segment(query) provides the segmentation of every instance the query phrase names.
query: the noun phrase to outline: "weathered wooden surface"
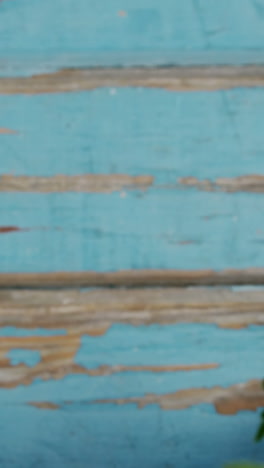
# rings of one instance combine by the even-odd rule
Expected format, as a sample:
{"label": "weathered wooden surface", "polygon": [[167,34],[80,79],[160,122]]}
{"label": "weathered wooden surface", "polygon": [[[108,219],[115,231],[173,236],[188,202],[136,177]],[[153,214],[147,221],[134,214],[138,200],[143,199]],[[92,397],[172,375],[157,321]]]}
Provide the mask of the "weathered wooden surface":
{"label": "weathered wooden surface", "polygon": [[115,468],[142,466],[146,468],[221,468],[224,463],[241,458],[263,460],[263,447],[253,444],[259,412],[264,403],[264,394],[259,380],[263,377],[264,326],[264,254],[263,245],[264,149],[263,115],[264,102],[263,7],[260,0],[233,0],[229,1],[129,0],[91,3],[86,0],[0,0],[0,248],[0,467]]}
{"label": "weathered wooden surface", "polygon": [[120,289],[70,290],[53,291],[29,290],[0,290],[0,326],[27,327],[32,329],[37,328],[55,329],[59,327],[72,332],[76,330],[98,335],[102,334],[115,323],[120,323],[136,325],[191,323],[213,323],[225,328],[235,328],[239,329],[253,324],[264,325],[264,291],[253,288],[249,290],[226,288],[143,288],[139,289]]}

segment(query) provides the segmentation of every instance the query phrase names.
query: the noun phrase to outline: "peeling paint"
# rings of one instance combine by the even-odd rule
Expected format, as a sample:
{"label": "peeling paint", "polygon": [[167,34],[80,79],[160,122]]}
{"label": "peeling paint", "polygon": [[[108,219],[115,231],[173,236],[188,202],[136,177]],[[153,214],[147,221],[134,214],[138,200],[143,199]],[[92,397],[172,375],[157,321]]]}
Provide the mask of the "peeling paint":
{"label": "peeling paint", "polygon": [[195,177],[189,177],[181,178],[177,181],[182,185],[188,187],[197,188],[204,191],[220,191],[233,193],[236,192],[243,192],[264,193],[264,176],[257,174],[255,175],[245,175],[237,177],[231,178],[219,178],[214,181],[206,180],[200,180]]}
{"label": "peeling paint", "polygon": [[210,389],[204,389],[206,388],[181,390],[172,394],[162,395],[149,394],[143,397],[111,400],[97,400],[96,403],[107,404],[113,403],[120,405],[135,403],[139,409],[151,404],[159,405],[162,410],[182,410],[198,404],[206,403],[213,404],[216,410],[219,414],[232,415],[236,414],[241,411],[254,411],[264,406],[264,395],[261,381],[251,381],[245,384],[235,385],[226,389],[219,387],[214,387]]}

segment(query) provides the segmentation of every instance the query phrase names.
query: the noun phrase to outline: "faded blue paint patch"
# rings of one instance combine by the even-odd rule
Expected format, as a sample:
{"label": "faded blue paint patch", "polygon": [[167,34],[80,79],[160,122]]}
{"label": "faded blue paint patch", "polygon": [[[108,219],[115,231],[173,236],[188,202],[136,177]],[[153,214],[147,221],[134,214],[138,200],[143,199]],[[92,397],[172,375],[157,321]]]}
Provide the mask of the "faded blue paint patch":
{"label": "faded blue paint patch", "polygon": [[15,337],[13,336],[20,337],[41,336],[57,336],[66,335],[68,331],[61,329],[53,329],[55,330],[47,329],[26,329],[8,326],[6,327],[0,327],[0,337]]}
{"label": "faded blue paint patch", "polygon": [[264,327],[258,326],[253,326],[240,330],[221,329],[215,325],[195,324],[173,324],[160,326],[156,324],[145,326],[134,327],[130,325],[115,324],[101,337],[82,336],[81,345],[75,359],[77,364],[90,368],[95,368],[103,364],[111,366],[119,364],[127,366],[188,364],[217,363],[222,366],[227,376],[229,367],[241,369],[245,366],[244,355],[260,373],[263,368],[261,357],[264,351]]}
{"label": "faded blue paint patch", "polygon": [[33,367],[38,364],[41,360],[41,355],[39,351],[32,350],[18,349],[11,349],[7,354],[7,358],[9,358],[11,362],[12,365],[18,365],[22,363],[28,366],[29,367]]}
{"label": "faded blue paint patch", "polygon": [[164,67],[173,65],[180,66],[199,66],[222,65],[226,66],[255,65],[263,65],[264,61],[262,53],[258,49],[208,50],[157,50],[141,50],[129,51],[117,50],[105,51],[67,52],[67,54],[63,54],[57,51],[41,52],[24,51],[23,53],[19,53],[10,51],[7,55],[0,53],[0,77],[6,77],[15,76],[20,77],[55,72],[59,70],[70,68],[107,67]]}
{"label": "faded blue paint patch", "polygon": [[76,357],[76,362],[88,368],[93,368],[103,365],[149,365],[198,364],[215,363],[221,366],[216,369],[187,372],[165,372],[161,373],[143,372],[126,372],[105,376],[96,377],[81,375],[70,375],[59,381],[42,381],[38,379],[29,387],[22,386],[12,389],[0,389],[0,404],[15,404],[33,401],[51,401],[59,404],[64,401],[79,401],[90,402],[98,399],[139,397],[149,393],[164,394],[174,392],[182,389],[220,386],[225,387],[250,380],[263,378],[264,327],[251,327],[245,330],[225,330],[209,325],[187,325],[178,325],[139,327],[116,325],[104,336],[95,338],[83,337],[82,345]]}
{"label": "faded blue paint patch", "polygon": [[107,173],[149,174],[154,176],[156,184],[176,183],[178,178],[188,176],[213,179],[220,177],[230,177],[254,173],[259,174],[264,173],[264,137],[262,126],[264,102],[264,89],[239,89],[215,92],[180,93],[157,89],[116,89],[114,96],[109,89],[100,89],[89,92],[28,96],[0,96],[0,103],[3,117],[0,125],[18,131],[16,135],[1,135],[0,156],[0,173],[48,176],[58,174]]}
{"label": "faded blue paint patch", "polygon": [[[128,192],[125,199],[118,194],[33,194],[0,194],[0,217],[2,225],[16,225],[29,230],[25,232],[15,232],[10,235],[1,236],[0,253],[0,272],[23,272],[78,271],[86,270],[103,271],[111,271],[127,269],[213,269],[262,267],[264,263],[264,212],[263,197],[258,194],[239,193],[235,194],[198,192],[194,190],[165,190],[151,189],[147,193],[135,192]],[[185,240],[190,242],[186,245],[181,245]]]}
{"label": "faded blue paint patch", "polygon": [[[262,51],[264,36],[263,18],[261,2],[256,0],[233,0],[209,3],[205,0],[199,2],[167,0],[161,3],[157,0],[148,1],[130,0],[91,3],[84,0],[78,0],[78,9],[74,0],[34,0],[11,0],[1,1],[0,8],[1,17],[0,32],[1,37],[0,52],[3,67],[8,66],[13,57],[24,57],[24,70],[30,61],[41,54],[44,59],[44,63],[57,62],[53,55],[58,57],[63,66],[69,67],[77,64],[82,66],[106,64],[122,65],[130,62],[138,64],[140,59],[140,51],[148,55],[150,64],[164,63],[164,56],[168,56],[165,64],[180,63],[186,60],[184,54],[191,53],[192,63],[195,62],[195,55],[205,51],[211,58],[210,63],[214,63],[218,52],[232,51],[233,61],[238,59],[236,52],[249,51]],[[112,60],[108,57],[108,53],[114,55]],[[242,61],[248,63],[245,56]],[[130,54],[133,59],[126,59]],[[42,65],[38,71],[44,70]],[[18,64],[22,65],[22,58]],[[17,72],[14,64],[13,69]]]}
{"label": "faded blue paint patch", "polygon": [[72,408],[50,411],[16,405],[1,407],[0,432],[0,461],[3,468],[14,465],[18,468],[25,468],[36,466],[40,468],[84,468],[88,466],[99,468],[133,468],[137,466],[152,468],[182,467],[187,468],[220,468],[227,462],[241,460],[263,461],[263,447],[254,443],[253,439],[258,419],[255,413],[245,412],[235,416],[220,416],[209,410],[210,407],[204,405],[183,411],[163,411],[153,406],[138,411],[134,405],[120,407],[112,405],[85,405],[79,404]]}

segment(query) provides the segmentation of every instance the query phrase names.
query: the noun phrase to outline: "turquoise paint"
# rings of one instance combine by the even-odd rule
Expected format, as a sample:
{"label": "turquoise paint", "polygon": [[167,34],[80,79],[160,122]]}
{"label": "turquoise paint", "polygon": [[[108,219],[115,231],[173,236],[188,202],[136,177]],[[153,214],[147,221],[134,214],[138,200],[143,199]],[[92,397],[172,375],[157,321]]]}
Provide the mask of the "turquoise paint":
{"label": "turquoise paint", "polygon": [[22,386],[12,389],[0,389],[0,405],[17,404],[33,401],[47,401],[62,404],[67,401],[88,403],[98,399],[105,399],[126,398],[145,395],[149,393],[164,394],[184,389],[219,386],[226,387],[253,379],[261,379],[263,375],[264,327],[250,327],[244,330],[223,330],[211,325],[182,324],[163,326],[154,325],[147,327],[143,326],[137,327],[118,325],[113,326],[105,336],[95,338],[83,337],[81,347],[75,358],[76,363],[88,368],[93,368],[103,365],[148,365],[199,364],[214,363],[219,364],[219,368],[200,371],[151,373],[153,372],[125,372],[104,376],[95,377],[82,375],[70,375],[61,380],[42,381],[36,378],[31,386]]}
{"label": "turquoise paint", "polygon": [[100,89],[90,92],[28,96],[0,96],[1,119],[0,126],[19,131],[18,135],[0,135],[0,173],[49,176],[57,174],[110,173],[149,174],[155,177],[156,184],[176,183],[178,178],[188,176],[203,178],[232,177],[245,174],[264,173],[264,135],[262,126],[264,102],[264,89],[238,89],[229,91],[181,93],[138,88],[140,89],[116,89],[116,94],[112,94],[111,89]]}
{"label": "turquoise paint", "polygon": [[[111,194],[20,194],[16,193],[0,194],[0,219],[3,226],[17,225],[25,231],[2,235],[0,246],[0,272],[71,271],[87,270],[108,271],[128,269],[154,268],[173,269],[211,269],[262,267],[264,263],[264,208],[262,195],[241,193],[233,194],[200,192],[195,190],[163,190],[153,189],[146,192],[128,192],[124,198],[119,193]],[[181,244],[186,241],[190,242],[186,245]]]}
{"label": "turquoise paint", "polygon": [[[205,0],[194,1],[166,0],[162,2],[158,0],[114,0],[110,2],[100,1],[92,3],[83,0],[49,0],[8,0],[0,4],[1,21],[0,26],[2,69],[10,68],[10,62],[15,73],[25,70],[28,62],[33,62],[40,53],[46,68],[54,62],[59,66],[87,65],[122,64],[143,62],[142,53],[147,53],[149,63],[164,63],[164,55],[168,57],[166,63],[181,63],[186,61],[184,54],[191,55],[190,62],[197,62],[196,53],[207,52],[207,58],[211,63],[215,63],[218,51],[223,57],[231,51],[233,60],[240,62],[236,52],[242,55],[241,62],[249,61],[245,52],[258,52],[263,61],[264,22],[262,0],[233,0],[209,3]],[[44,70],[39,59],[40,68],[36,67],[35,71]],[[120,11],[124,11],[126,16],[119,16]]]}
{"label": "turquoise paint", "polygon": [[183,51],[171,50],[159,50],[154,52],[150,50],[124,51],[109,51],[69,52],[63,54],[58,52],[54,52],[32,53],[31,51],[20,53],[10,51],[8,55],[0,54],[0,77],[20,76],[29,76],[46,73],[52,73],[65,68],[110,67],[118,68],[121,67],[159,67],[182,66],[199,66],[222,65],[226,66],[255,65],[264,65],[264,55],[262,51],[258,50],[212,50],[208,49],[200,51],[187,50]]}
{"label": "turquoise paint", "polygon": [[23,363],[29,367],[33,367],[37,365],[41,360],[41,356],[40,352],[32,350],[18,349],[13,349],[8,352],[6,357],[10,360],[11,364],[15,366]]}
{"label": "turquoise paint", "polygon": [[263,446],[252,441],[257,426],[257,414],[248,412],[241,413],[237,416],[220,416],[211,411],[209,406],[205,405],[182,411],[163,411],[154,406],[139,410],[133,405],[122,407],[107,405],[80,405],[73,408],[51,411],[16,405],[1,408],[0,431],[0,461],[3,468],[14,466],[18,468],[26,468],[38,466],[40,468],[86,468],[87,466],[99,468],[133,468],[138,465],[147,468],[170,468],[175,467],[194,468],[221,468],[226,462],[243,459],[263,461]]}
{"label": "turquoise paint", "polygon": [[51,330],[47,329],[27,329],[19,328],[8,326],[4,327],[0,327],[0,338],[3,337],[14,337],[12,336],[21,337],[25,337],[38,336],[42,337],[49,336],[57,336],[66,335],[68,331],[61,329],[55,329]]}
{"label": "turquoise paint", "polygon": [[[82,336],[81,345],[75,359],[76,364],[89,368],[96,368],[103,364],[111,366],[119,364],[130,366],[187,364],[216,363],[223,367],[228,374],[228,367],[236,368],[235,373],[238,368],[245,367],[245,357],[256,366],[261,363],[261,357],[264,351],[264,327],[254,326],[241,330],[224,330],[214,325],[196,324],[159,325],[155,324],[146,326],[133,327],[129,325],[115,324],[101,337]],[[252,347],[252,339],[256,345]],[[241,364],[235,362],[238,358]]]}

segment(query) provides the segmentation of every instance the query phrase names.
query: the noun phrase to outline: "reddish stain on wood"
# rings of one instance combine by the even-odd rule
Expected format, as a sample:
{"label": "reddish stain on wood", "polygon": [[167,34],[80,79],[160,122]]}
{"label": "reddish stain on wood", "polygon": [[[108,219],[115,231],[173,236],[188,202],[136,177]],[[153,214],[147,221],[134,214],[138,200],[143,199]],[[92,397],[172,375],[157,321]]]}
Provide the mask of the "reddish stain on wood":
{"label": "reddish stain on wood", "polygon": [[0,234],[5,234],[13,232],[23,231],[24,230],[16,226],[0,226]]}
{"label": "reddish stain on wood", "polygon": [[[0,128],[0,134],[17,134],[17,131],[7,128]],[[1,2],[2,1],[4,0],[0,0],[0,4]]]}

